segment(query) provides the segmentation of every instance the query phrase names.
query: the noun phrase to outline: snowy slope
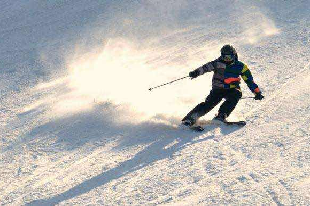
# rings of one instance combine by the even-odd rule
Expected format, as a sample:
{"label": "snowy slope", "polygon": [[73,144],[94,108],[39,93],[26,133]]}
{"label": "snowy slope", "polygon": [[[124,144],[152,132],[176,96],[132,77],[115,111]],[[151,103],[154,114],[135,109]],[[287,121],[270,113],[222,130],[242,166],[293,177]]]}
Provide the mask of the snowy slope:
{"label": "snowy slope", "polygon": [[[0,205],[216,205],[310,205],[310,91],[307,85],[310,80],[310,28],[308,7],[309,1],[274,0],[252,1],[179,0],[111,1],[101,0],[74,1],[2,0],[0,4],[0,52]],[[178,129],[179,121],[190,109],[205,98],[211,86],[211,73],[192,81],[188,79],[149,93],[148,88],[186,75],[191,70],[218,56],[220,47],[227,42],[236,46],[241,60],[247,63],[266,97],[263,101],[242,100],[230,118],[246,119],[249,123],[243,128],[209,125],[203,134]],[[243,96],[252,95],[243,83]],[[216,109],[204,118],[212,118]]]}

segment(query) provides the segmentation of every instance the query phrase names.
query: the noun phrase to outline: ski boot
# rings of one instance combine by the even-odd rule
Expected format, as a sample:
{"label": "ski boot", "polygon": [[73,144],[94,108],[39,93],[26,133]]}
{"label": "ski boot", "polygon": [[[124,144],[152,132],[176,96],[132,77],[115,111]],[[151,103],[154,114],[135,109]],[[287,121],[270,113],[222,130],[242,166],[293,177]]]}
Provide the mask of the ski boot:
{"label": "ski boot", "polygon": [[200,132],[204,130],[204,128],[198,125],[195,125],[196,121],[194,119],[190,118],[184,118],[182,121],[182,125],[183,125],[187,127],[192,130],[199,132]]}
{"label": "ski boot", "polygon": [[227,114],[225,113],[220,113],[213,119],[219,121],[226,123],[227,122],[226,117],[227,119]]}
{"label": "ski boot", "polygon": [[192,119],[183,119],[182,122],[182,124],[189,127],[193,126],[196,122]]}
{"label": "ski boot", "polygon": [[246,122],[244,121],[227,121],[227,114],[223,113],[219,113],[213,120],[219,121],[222,122],[227,125],[245,126],[246,124]]}

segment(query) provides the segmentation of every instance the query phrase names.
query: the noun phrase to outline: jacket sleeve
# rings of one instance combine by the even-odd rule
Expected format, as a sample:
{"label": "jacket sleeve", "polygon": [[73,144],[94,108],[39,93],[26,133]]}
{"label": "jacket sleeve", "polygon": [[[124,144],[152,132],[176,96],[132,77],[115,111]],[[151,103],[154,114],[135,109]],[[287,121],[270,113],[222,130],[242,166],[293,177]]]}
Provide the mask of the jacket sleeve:
{"label": "jacket sleeve", "polygon": [[204,73],[214,71],[215,67],[214,66],[214,61],[210,61],[212,62],[209,62],[200,67],[193,71],[197,72],[195,71],[199,72],[199,75],[203,75]]}
{"label": "jacket sleeve", "polygon": [[259,93],[260,91],[260,90],[257,84],[254,82],[253,77],[251,73],[246,64],[244,64],[243,69],[241,75],[242,78],[245,82],[249,88],[253,93]]}

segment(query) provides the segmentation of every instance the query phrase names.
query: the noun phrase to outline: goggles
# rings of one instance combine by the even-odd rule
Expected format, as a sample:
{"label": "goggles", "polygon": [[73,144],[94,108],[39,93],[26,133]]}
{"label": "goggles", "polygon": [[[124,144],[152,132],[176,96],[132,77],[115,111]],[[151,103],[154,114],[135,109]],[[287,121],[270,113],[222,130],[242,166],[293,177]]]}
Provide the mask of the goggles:
{"label": "goggles", "polygon": [[223,60],[227,62],[231,62],[234,61],[234,55],[232,54],[223,54],[222,57]]}

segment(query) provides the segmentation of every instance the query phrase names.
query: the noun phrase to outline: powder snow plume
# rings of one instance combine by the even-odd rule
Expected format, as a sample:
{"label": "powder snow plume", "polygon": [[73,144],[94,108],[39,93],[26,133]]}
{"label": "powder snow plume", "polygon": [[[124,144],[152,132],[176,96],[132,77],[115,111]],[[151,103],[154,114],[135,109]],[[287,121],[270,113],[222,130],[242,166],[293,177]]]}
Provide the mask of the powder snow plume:
{"label": "powder snow plume", "polygon": [[[189,79],[161,88],[157,90],[149,91],[150,87],[167,82],[188,74],[188,68],[173,63],[161,65],[155,60],[161,55],[163,55],[164,51],[157,51],[146,48],[138,48],[130,42],[124,39],[110,39],[104,46],[102,52],[84,57],[80,60],[68,64],[69,71],[68,86],[71,90],[67,97],[66,101],[58,103],[57,108],[60,109],[69,101],[80,101],[86,103],[83,105],[79,105],[79,109],[84,109],[92,105],[91,102],[109,102],[115,105],[119,108],[126,108],[137,115],[136,119],[143,119],[162,114],[170,116],[176,116],[183,115],[188,107],[186,103],[186,94],[199,95],[199,91],[193,92],[193,85],[184,89],[184,85],[189,85]],[[181,89],[185,91],[180,92]]]}
{"label": "powder snow plume", "polygon": [[[72,46],[76,51],[64,53],[68,75],[63,80],[66,90],[57,96],[57,101],[51,105],[57,114],[63,114],[91,109],[95,103],[111,103],[118,109],[129,112],[134,119],[143,120],[156,116],[181,118],[194,106],[204,100],[210,89],[211,74],[193,81],[187,79],[150,92],[148,88],[168,82],[187,75],[192,70],[213,59],[218,57],[220,48],[223,44],[228,43],[238,46],[257,43],[262,39],[279,33],[279,31],[272,20],[261,11],[261,7],[251,6],[248,12],[244,7],[244,2],[234,2],[234,10],[230,10],[225,7],[230,1],[219,3],[217,9],[222,12],[237,19],[226,25],[227,22],[220,22],[230,33],[224,34],[222,30],[212,29],[211,22],[222,17],[215,14],[211,15],[205,11],[214,9],[212,1],[204,2],[196,1],[197,5],[185,0],[181,1],[170,1],[165,5],[157,1],[149,1],[132,6],[141,12],[130,15],[126,13],[116,13],[109,21],[109,31],[113,31],[114,38],[102,36],[103,31],[108,30],[104,24],[101,29],[91,28]],[[105,44],[93,44],[96,52],[83,51],[83,41],[94,35]],[[211,38],[207,35],[211,31],[217,35]],[[49,97],[42,101],[50,101],[54,97]],[[188,17],[188,11],[195,11]],[[96,24],[101,24],[102,20],[98,19]],[[158,13],[168,14],[160,17]],[[202,4],[204,9],[196,7]],[[150,22],[157,23],[157,25],[150,24]],[[37,87],[46,87],[43,84]],[[54,83],[47,83],[48,86]]]}

